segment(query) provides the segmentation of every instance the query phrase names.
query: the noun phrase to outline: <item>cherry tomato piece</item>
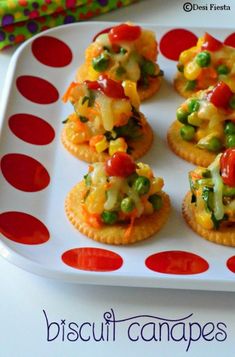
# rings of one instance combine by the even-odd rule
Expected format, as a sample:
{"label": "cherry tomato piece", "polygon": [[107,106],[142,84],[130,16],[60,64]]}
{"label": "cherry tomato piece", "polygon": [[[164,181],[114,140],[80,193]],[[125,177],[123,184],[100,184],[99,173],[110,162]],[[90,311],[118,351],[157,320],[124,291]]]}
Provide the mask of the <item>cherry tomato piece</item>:
{"label": "cherry tomato piece", "polygon": [[208,97],[209,101],[217,107],[225,108],[225,109],[229,106],[229,102],[232,96],[233,96],[233,92],[231,90],[228,85],[223,82],[219,82],[213,89],[213,90],[208,93]]}
{"label": "cherry tomato piece", "polygon": [[106,76],[104,75],[99,77],[98,81],[100,88],[101,91],[106,95],[113,98],[119,99],[123,99],[127,98],[125,94],[123,86],[122,87],[121,83],[114,81]]}
{"label": "cherry tomato piece", "polygon": [[96,39],[96,38],[102,34],[109,33],[109,31],[113,28],[111,27],[107,28],[106,28],[96,34],[93,39],[93,43]]}
{"label": "cherry tomato piece", "polygon": [[126,177],[130,175],[135,172],[136,166],[136,165],[134,161],[131,156],[124,152],[116,152],[112,157],[107,160],[105,165],[106,173],[110,176]]}
{"label": "cherry tomato piece", "polygon": [[92,81],[86,80],[85,83],[89,89],[94,90],[98,90],[100,87],[98,81]]}
{"label": "cherry tomato piece", "polygon": [[141,33],[141,27],[139,26],[131,26],[127,24],[122,24],[117,26],[116,26],[111,29],[108,35],[111,43],[117,43],[123,41],[134,41],[138,39],[140,37]]}
{"label": "cherry tomato piece", "polygon": [[225,184],[231,187],[235,187],[235,148],[228,148],[222,155],[220,161],[221,174],[224,184]]}
{"label": "cherry tomato piece", "polygon": [[97,81],[85,81],[89,89],[94,90],[99,90],[107,96],[112,98],[121,99],[126,99],[127,97],[125,94],[123,86],[118,82],[116,82],[109,78],[105,75],[101,75]]}
{"label": "cherry tomato piece", "polygon": [[224,44],[210,35],[211,34],[205,33],[204,38],[204,42],[201,47],[203,50],[216,51],[220,49],[223,45]]}

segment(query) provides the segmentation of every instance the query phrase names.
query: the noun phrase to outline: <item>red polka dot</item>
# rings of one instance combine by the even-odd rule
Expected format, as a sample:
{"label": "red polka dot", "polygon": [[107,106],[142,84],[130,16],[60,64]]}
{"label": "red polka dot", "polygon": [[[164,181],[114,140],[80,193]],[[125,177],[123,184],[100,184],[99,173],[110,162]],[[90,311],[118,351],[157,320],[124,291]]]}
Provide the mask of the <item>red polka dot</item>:
{"label": "red polka dot", "polygon": [[160,50],[161,52],[166,58],[177,61],[181,52],[191,47],[196,45],[198,39],[196,35],[193,33],[187,30],[183,29],[175,29],[168,32],[161,38],[160,43]]}
{"label": "red polka dot", "polygon": [[229,45],[227,46],[235,47],[235,33],[230,34],[226,39],[225,38],[224,44]]}
{"label": "red polka dot", "polygon": [[210,267],[206,260],[195,254],[189,252],[181,251],[166,251],[164,252],[157,253],[150,256],[146,259],[145,263],[148,268],[156,272],[167,274],[177,274],[181,275],[198,274],[206,271]]}
{"label": "red polka dot", "polygon": [[235,273],[235,256],[230,257],[227,261],[227,266],[230,271],[234,273]]}
{"label": "red polka dot", "polygon": [[31,101],[35,103],[42,104],[49,104],[53,103],[57,101],[59,97],[59,94],[57,90],[51,83],[44,79],[37,77],[28,75],[24,75],[17,78],[16,83],[18,89],[21,94],[26,98]]}
{"label": "red polka dot", "polygon": [[17,189],[27,192],[34,192],[42,190],[47,187],[50,181],[50,177],[47,171],[41,163],[31,157],[22,154],[18,154],[12,153],[4,156],[1,160],[1,168],[3,175],[8,182],[10,184]]}
{"label": "red polka dot", "polygon": [[72,58],[72,53],[69,47],[62,41],[56,38],[48,36],[41,36],[33,41],[32,46],[32,51],[37,60],[45,65],[53,67],[62,67],[67,66],[71,62]]}
{"label": "red polka dot", "polygon": [[40,118],[36,116],[29,114],[25,114],[22,113],[13,115],[9,119],[9,126],[13,133],[19,138],[26,142],[36,145],[46,145],[53,141],[55,134],[54,129],[47,122]]}
{"label": "red polka dot", "polygon": [[109,250],[98,248],[76,248],[65,252],[62,256],[62,261],[67,265],[74,268],[82,270],[102,272],[113,271],[118,269],[122,266],[123,262],[122,258],[117,254]]}
{"label": "red polka dot", "polygon": [[8,211],[0,214],[0,231],[4,236],[12,241],[23,244],[33,245],[45,243],[49,240],[50,236],[49,232],[45,225],[39,220],[35,217],[31,215],[21,212]]}

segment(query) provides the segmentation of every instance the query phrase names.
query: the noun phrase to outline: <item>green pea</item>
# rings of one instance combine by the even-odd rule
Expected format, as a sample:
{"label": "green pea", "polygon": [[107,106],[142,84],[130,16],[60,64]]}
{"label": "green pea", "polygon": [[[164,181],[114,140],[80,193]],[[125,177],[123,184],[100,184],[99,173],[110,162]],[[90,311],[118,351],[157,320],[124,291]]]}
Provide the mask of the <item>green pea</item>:
{"label": "green pea", "polygon": [[226,147],[228,148],[235,147],[235,134],[230,134],[232,135],[227,135],[226,138]]}
{"label": "green pea", "polygon": [[101,216],[103,222],[107,224],[114,224],[118,219],[118,214],[116,212],[108,211],[103,211],[102,215]]}
{"label": "green pea", "polygon": [[229,102],[229,106],[233,109],[235,109],[235,95],[233,95],[230,100]]}
{"label": "green pea", "polygon": [[206,149],[213,152],[218,152],[220,151],[222,147],[222,143],[221,143],[220,139],[216,138],[218,137],[214,137],[212,138],[211,138],[205,146]]}
{"label": "green pea", "polygon": [[153,76],[154,75],[156,70],[156,66],[155,66],[154,62],[153,62],[149,60],[144,60],[144,61],[141,67],[143,73],[147,74],[151,76]]}
{"label": "green pea", "polygon": [[103,54],[100,55],[100,56],[93,58],[92,63],[93,68],[98,72],[102,72],[106,70],[108,68],[109,64],[109,58]]}
{"label": "green pea", "polygon": [[134,202],[130,197],[128,197],[124,198],[121,202],[121,209],[124,213],[128,213],[132,212],[135,207],[135,203]]}
{"label": "green pea", "polygon": [[154,194],[150,196],[148,200],[149,200],[149,201],[152,205],[154,209],[154,210],[158,210],[161,209],[163,204],[162,197],[156,194]]}
{"label": "green pea", "polygon": [[198,111],[200,107],[200,104],[198,100],[196,99],[191,99],[188,103],[188,109],[190,113]]}
{"label": "green pea", "polygon": [[196,57],[196,59],[195,59],[197,64],[201,67],[208,67],[210,65],[211,59],[210,53],[206,51],[202,51],[204,52],[200,52]]}
{"label": "green pea", "polygon": [[186,82],[185,89],[187,91],[194,90],[197,84],[197,81],[195,80],[189,80]]}
{"label": "green pea", "polygon": [[228,135],[235,134],[235,124],[232,122],[227,122],[225,125],[224,131],[226,135]]}
{"label": "green pea", "polygon": [[135,181],[133,185],[134,190],[140,195],[143,195],[148,193],[150,188],[150,181],[147,177],[143,176],[139,176]]}
{"label": "green pea", "polygon": [[225,75],[229,73],[230,71],[228,67],[226,65],[222,64],[223,65],[219,65],[216,69],[217,73],[223,75]]}
{"label": "green pea", "polygon": [[195,132],[195,128],[193,126],[189,125],[184,125],[180,130],[180,134],[183,140],[190,141],[194,138]]}
{"label": "green pea", "polygon": [[181,108],[178,108],[176,112],[176,116],[179,121],[184,124],[186,124],[189,122],[187,121],[188,115],[189,113],[184,110],[184,109],[180,107]]}

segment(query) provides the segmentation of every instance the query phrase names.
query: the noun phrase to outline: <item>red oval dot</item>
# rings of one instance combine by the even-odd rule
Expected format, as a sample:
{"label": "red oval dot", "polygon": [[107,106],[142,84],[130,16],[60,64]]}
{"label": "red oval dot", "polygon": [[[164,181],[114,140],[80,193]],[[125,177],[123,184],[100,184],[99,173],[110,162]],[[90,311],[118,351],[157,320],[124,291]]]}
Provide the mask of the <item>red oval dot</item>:
{"label": "red oval dot", "polygon": [[230,257],[227,261],[227,267],[231,272],[235,273],[235,256]]}
{"label": "red oval dot", "polygon": [[12,241],[23,244],[34,245],[38,244],[42,244],[48,241],[50,237],[49,231],[43,223],[35,217],[26,213],[10,211],[0,214],[0,231],[4,236]]}
{"label": "red oval dot", "polygon": [[78,248],[72,249],[63,253],[62,257],[62,261],[67,265],[74,268],[82,270],[91,271],[104,272],[117,270],[122,266],[123,262],[122,258],[117,254],[111,251],[105,249],[97,248],[90,248],[84,247],[86,248]]}
{"label": "red oval dot", "polygon": [[12,153],[4,156],[1,160],[1,168],[3,175],[8,182],[10,184],[17,189],[27,192],[34,192],[39,191],[47,187],[50,181],[50,177],[47,171],[42,164],[33,158],[23,154],[18,154]]}
{"label": "red oval dot", "polygon": [[224,44],[232,47],[235,47],[235,33],[230,34],[226,39],[225,38]]}
{"label": "red oval dot", "polygon": [[148,268],[156,272],[167,274],[177,274],[181,275],[198,274],[206,271],[210,267],[206,260],[195,254],[189,252],[181,251],[166,251],[164,252],[157,253],[150,256],[146,259],[145,263]]}
{"label": "red oval dot", "polygon": [[20,93],[26,98],[31,101],[35,103],[42,104],[49,104],[53,103],[57,101],[59,97],[59,94],[57,90],[51,83],[44,79],[34,76],[26,75],[22,75],[24,76],[19,76],[16,81],[16,85]]}
{"label": "red oval dot", "polygon": [[43,64],[48,66],[55,67],[62,67],[67,66],[71,62],[72,58],[72,53],[70,49],[67,44],[60,40],[56,38],[49,36],[41,36],[34,40],[32,44],[32,51],[37,60]]}
{"label": "red oval dot", "polygon": [[36,116],[30,114],[22,113],[17,114],[13,115],[9,118],[9,126],[13,133],[19,138],[26,142],[37,145],[46,145],[53,141],[55,134],[54,129],[44,120]]}
{"label": "red oval dot", "polygon": [[191,47],[196,45],[198,39],[196,35],[190,31],[183,29],[174,29],[164,34],[160,41],[160,50],[161,52],[166,58],[177,61],[181,52]]}

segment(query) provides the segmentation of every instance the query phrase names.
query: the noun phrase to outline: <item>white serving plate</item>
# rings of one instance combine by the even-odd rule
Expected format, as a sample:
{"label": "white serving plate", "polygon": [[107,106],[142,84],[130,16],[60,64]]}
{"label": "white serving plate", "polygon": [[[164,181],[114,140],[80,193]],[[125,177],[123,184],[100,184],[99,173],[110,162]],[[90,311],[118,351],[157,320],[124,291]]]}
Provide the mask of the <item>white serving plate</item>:
{"label": "white serving plate", "polygon": [[[0,198],[1,212],[10,211],[20,211],[28,213],[40,219],[50,231],[50,238],[45,244],[31,245],[16,243],[8,239],[4,235],[0,235],[0,254],[12,263],[33,273],[70,282],[95,284],[152,287],[176,288],[235,291],[235,275],[226,267],[226,261],[234,255],[234,249],[210,243],[194,234],[186,225],[181,214],[181,202],[188,188],[188,171],[194,167],[177,157],[167,148],[166,137],[167,129],[174,118],[176,108],[184,100],[173,90],[172,81],[176,68],[176,62],[168,59],[159,54],[159,63],[165,74],[165,79],[159,93],[141,105],[141,110],[147,117],[154,131],[155,136],[153,146],[143,160],[152,166],[156,174],[163,177],[165,181],[165,191],[171,196],[172,210],[168,223],[157,235],[146,241],[130,246],[108,246],[97,243],[79,233],[67,220],[64,210],[64,200],[67,193],[83,176],[87,171],[87,165],[70,155],[61,145],[60,136],[62,122],[73,109],[69,103],[64,105],[60,99],[53,104],[45,105],[34,103],[23,97],[16,88],[16,78],[22,75],[33,75],[46,79],[56,87],[61,97],[68,85],[74,78],[77,67],[83,62],[85,48],[91,41],[94,35],[104,28],[112,26],[112,23],[96,22],[86,22],[56,28],[46,31],[23,44],[15,53],[10,64],[4,89],[0,115],[0,122],[2,126],[0,148],[2,156],[9,153],[23,153],[36,159],[44,165],[49,172],[51,180],[49,186],[42,191],[30,193],[17,190],[6,181],[2,174],[0,178]],[[194,253],[205,259],[209,264],[209,268],[205,273],[190,275],[166,274],[151,271],[145,265],[145,259],[155,253],[174,250]],[[97,272],[74,269],[64,264],[60,256],[67,250],[81,247],[96,247],[110,250],[119,254],[123,260],[123,266],[116,271],[106,272]],[[27,143],[15,136],[8,127],[8,118],[14,114],[23,112],[36,115],[44,119],[54,128],[56,135],[54,141],[48,145],[40,146]],[[69,46],[73,54],[72,62],[64,68],[54,68],[41,63],[32,55],[31,48],[34,39],[45,35],[59,38]],[[209,33],[222,40],[234,31],[227,29],[207,29]],[[154,26],[142,25],[155,31],[158,39],[171,29]],[[190,29],[199,37],[204,33],[205,29],[194,28]]]}

